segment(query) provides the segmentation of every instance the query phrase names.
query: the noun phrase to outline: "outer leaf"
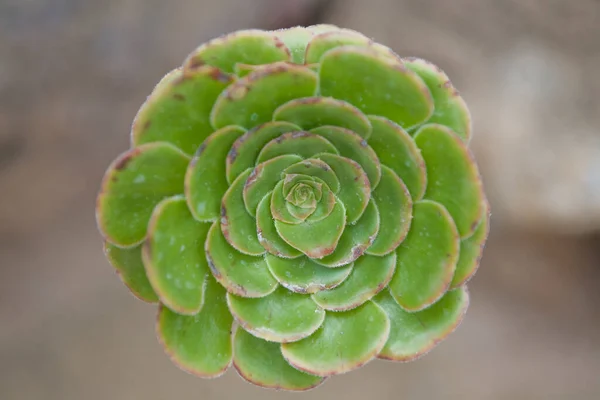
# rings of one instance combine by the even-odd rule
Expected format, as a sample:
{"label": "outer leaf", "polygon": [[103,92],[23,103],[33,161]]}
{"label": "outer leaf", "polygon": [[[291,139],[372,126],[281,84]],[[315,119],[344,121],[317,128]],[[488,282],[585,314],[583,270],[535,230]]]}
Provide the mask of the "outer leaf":
{"label": "outer leaf", "polygon": [[349,129],[364,138],[368,138],[371,132],[371,127],[368,119],[359,109],[347,102],[328,97],[307,97],[309,98],[296,99],[282,105],[274,112],[273,119],[277,121],[288,121],[302,127],[305,130],[310,130],[322,126],[335,126]]}
{"label": "outer leaf", "polygon": [[428,88],[416,74],[404,66],[401,60],[383,54],[375,49],[356,46],[343,46],[327,52],[322,58],[319,78],[321,95],[347,101],[360,109],[367,114],[373,114],[385,117],[406,128],[416,125],[428,119],[433,111],[433,101]]}
{"label": "outer leaf", "polygon": [[378,208],[380,216],[380,226],[378,235],[374,242],[367,250],[367,254],[380,255],[385,255],[396,249],[405,238],[410,228],[413,209],[412,201],[408,190],[404,184],[400,179],[390,168],[383,166],[381,183],[373,193],[373,198]]}
{"label": "outer leaf", "polygon": [[249,131],[238,139],[233,145],[228,155],[226,162],[226,166],[228,182],[232,183],[234,179],[248,168],[254,167],[260,150],[269,142],[282,134],[287,132],[300,131],[301,127],[285,122],[268,122],[257,127]]}
{"label": "outer leaf", "polygon": [[386,256],[381,257],[365,255],[357,259],[354,264],[354,269],[348,278],[340,285],[330,290],[318,292],[312,296],[315,302],[325,309],[333,311],[343,311],[350,310],[359,306],[369,300],[387,286],[393,276],[396,264],[396,254],[392,253]]}
{"label": "outer leaf", "polygon": [[120,247],[131,247],[140,243],[145,239],[147,225],[154,207],[164,198],[183,193],[183,184],[185,172],[189,159],[186,155],[172,145],[165,143],[150,143],[127,151],[121,155],[111,164],[106,172],[102,183],[102,187],[97,199],[97,208],[96,213],[99,229],[108,241]]}
{"label": "outer leaf", "polygon": [[275,291],[266,297],[258,298],[246,298],[228,294],[227,298],[229,307],[234,317],[243,328],[255,336],[265,340],[283,343],[296,341],[311,335],[322,323],[325,317],[325,312],[307,296],[291,292],[284,288],[280,287]]}
{"label": "outer leaf", "polygon": [[241,127],[230,126],[220,129],[207,138],[192,160],[186,173],[185,182],[186,197],[191,211],[195,218],[201,221],[213,221],[219,218],[221,209],[221,200],[229,186],[226,178],[225,165],[227,154],[235,140],[245,132]]}
{"label": "outer leaf", "polygon": [[263,147],[256,162],[261,163],[282,155],[294,154],[304,158],[309,158],[320,153],[325,153],[338,154],[336,148],[327,140],[323,137],[306,132],[292,132],[284,134],[273,140]]}
{"label": "outer leaf", "polygon": [[368,177],[359,164],[352,160],[347,158],[331,154],[321,154],[315,157],[328,164],[331,169],[335,172],[340,182],[340,190],[337,196],[344,205],[346,212],[348,224],[353,224],[359,219],[365,210],[368,204],[371,190]]}
{"label": "outer leaf", "polygon": [[483,190],[480,176],[474,158],[462,140],[450,129],[441,125],[433,124],[428,124],[419,129],[415,136],[415,142],[420,149],[426,163],[429,183],[424,198],[436,201],[444,205],[454,220],[462,239],[471,236],[479,224],[482,215],[483,205]]}
{"label": "outer leaf", "polygon": [[227,72],[234,72],[234,68],[237,63],[256,65],[273,63],[279,61],[288,61],[290,58],[290,52],[280,39],[275,36],[271,33],[259,30],[246,30],[235,32],[212,40],[201,46],[189,55],[184,65],[187,70],[198,68],[200,66],[206,64],[217,67]]}
{"label": "outer leaf", "polygon": [[266,260],[271,272],[283,287],[297,293],[308,294],[336,287],[346,279],[352,270],[353,264],[347,264],[340,268],[328,268],[318,264],[312,260],[306,257],[301,257],[293,259],[284,259],[271,255],[267,255]]}
{"label": "outer leaf", "polygon": [[263,297],[273,292],[277,287],[277,281],[270,273],[263,257],[254,257],[239,252],[229,245],[222,233],[219,222],[215,222],[210,228],[205,245],[206,254],[209,265],[213,275],[229,292],[244,297]]}
{"label": "outer leaf", "polygon": [[145,143],[156,142],[169,142],[191,156],[201,144],[214,130],[211,125],[209,119],[214,103],[221,92],[235,79],[231,76],[214,67],[204,66],[186,73],[178,69],[169,74],[159,83],[140,109],[134,121],[132,129],[132,146],[138,146]]}
{"label": "outer leaf", "polygon": [[249,382],[266,388],[281,389],[292,391],[305,391],[320,385],[324,380],[324,378],[311,375],[305,373],[297,370],[289,365],[282,356],[279,344],[266,341],[258,338],[241,329],[237,329],[234,338],[234,366],[240,375]]}
{"label": "outer leaf", "polygon": [[420,200],[425,193],[427,182],[427,173],[424,160],[412,137],[398,125],[387,119],[382,117],[370,116],[369,119],[373,127],[373,132],[368,142],[378,156],[380,162],[394,171],[397,176],[403,181],[411,195],[413,201]]}
{"label": "outer leaf", "polygon": [[469,302],[469,296],[465,286],[448,292],[437,302],[430,307],[420,312],[407,312],[399,306],[387,290],[383,291],[377,296],[373,300],[383,308],[389,317],[391,324],[389,339],[378,357],[384,359],[395,361],[412,361],[424,355],[452,333],[460,324],[467,310]]}
{"label": "outer leaf", "polygon": [[353,132],[343,128],[331,126],[323,126],[310,131],[324,137],[335,146],[341,156],[354,160],[359,164],[368,176],[371,188],[374,189],[379,183],[381,176],[380,162],[374,150],[368,145],[366,140],[362,138]]}
{"label": "outer leaf", "polygon": [[244,186],[252,170],[248,169],[245,172],[238,176],[229,188],[223,198],[221,212],[221,228],[224,235],[229,244],[242,253],[257,256],[265,253],[264,249],[260,242],[256,228],[256,221],[247,211],[243,199],[243,194]]}
{"label": "outer leaf", "polygon": [[282,356],[295,368],[318,376],[327,376],[345,373],[357,369],[372,360],[382,349],[388,338],[390,327],[390,322],[384,311],[374,303],[370,301],[350,311],[333,313],[328,313],[323,324],[319,330],[307,338],[297,342],[282,344]]}
{"label": "outer leaf", "polygon": [[270,253],[278,257],[289,258],[299,257],[302,253],[288,244],[281,238],[277,232],[270,209],[272,194],[268,193],[261,201],[258,206],[256,218],[258,237],[261,245]]}
{"label": "outer leaf", "polygon": [[174,363],[184,370],[200,377],[217,377],[224,373],[230,365],[232,356],[231,333],[233,319],[227,308],[225,297],[225,291],[213,278],[209,276],[206,289],[206,298],[210,299],[198,314],[190,316],[178,314],[161,305],[159,311],[157,325],[158,336],[164,347]]}
{"label": "outer leaf", "polygon": [[312,158],[307,160],[303,160],[283,170],[285,174],[302,174],[312,176],[321,180],[336,194],[339,192],[340,187],[340,183],[335,173],[325,162],[315,158]]}
{"label": "outer leaf", "polygon": [[149,280],[163,303],[171,309],[181,314],[195,314],[200,310],[204,302],[205,293],[204,288],[208,267],[203,247],[210,225],[196,221],[191,214],[183,196],[175,196],[164,200],[156,206],[148,225],[148,238],[141,249],[147,275]]}
{"label": "outer leaf", "polygon": [[293,64],[281,63],[275,63],[260,68],[240,79],[225,90],[216,101],[211,116],[211,122],[214,127],[219,128],[229,125],[237,125],[249,128],[270,121],[275,110],[282,104],[296,98],[311,96],[315,93],[317,82],[317,76],[311,69]]}
{"label": "outer leaf", "polygon": [[138,299],[151,303],[158,302],[158,297],[147,278],[141,255],[141,246],[125,249],[117,247],[105,241],[104,246],[104,251],[107,258],[116,270],[118,274],[123,282]]}
{"label": "outer leaf", "polygon": [[433,115],[429,118],[428,123],[437,123],[447,126],[455,132],[467,143],[471,137],[471,118],[470,113],[466,104],[448,77],[440,68],[429,62],[418,58],[411,58],[404,60],[406,66],[420,76],[429,88],[432,94],[435,106]]}
{"label": "outer leaf", "polygon": [[479,225],[472,236],[461,241],[459,254],[460,254],[455,273],[451,284],[451,288],[455,288],[460,286],[467,282],[475,273],[477,269],[484,250],[486,240],[488,236],[490,227],[490,208],[489,203],[485,200],[483,214]]}
{"label": "outer leaf", "polygon": [[432,201],[424,200],[415,204],[413,221],[407,237],[397,250],[398,262],[395,274],[389,285],[391,294],[402,308],[408,311],[419,311],[438,301],[448,289],[456,268],[459,253],[459,239],[455,224],[447,210],[441,205]]}

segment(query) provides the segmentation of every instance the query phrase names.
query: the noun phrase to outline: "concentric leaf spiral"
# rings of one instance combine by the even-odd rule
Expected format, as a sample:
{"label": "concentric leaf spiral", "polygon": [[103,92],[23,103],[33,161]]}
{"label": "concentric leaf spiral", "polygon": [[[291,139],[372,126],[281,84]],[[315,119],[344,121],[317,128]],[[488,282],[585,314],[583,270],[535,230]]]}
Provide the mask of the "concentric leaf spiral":
{"label": "concentric leaf spiral", "polygon": [[132,126],[131,148],[116,158],[105,173],[97,203],[97,223],[105,241],[105,252],[127,286],[139,299],[159,304],[157,331],[168,355],[183,369],[203,377],[217,377],[233,365],[244,379],[263,387],[303,391],[321,384],[327,377],[354,370],[376,358],[401,361],[414,360],[430,350],[458,326],[470,300],[465,284],[477,269],[488,233],[490,213],[475,160],[468,147],[472,126],[466,105],[443,71],[425,60],[401,57],[357,32],[326,25],[269,32],[257,30],[238,31],[210,41],[193,51],[181,66],[162,78],[139,111]]}

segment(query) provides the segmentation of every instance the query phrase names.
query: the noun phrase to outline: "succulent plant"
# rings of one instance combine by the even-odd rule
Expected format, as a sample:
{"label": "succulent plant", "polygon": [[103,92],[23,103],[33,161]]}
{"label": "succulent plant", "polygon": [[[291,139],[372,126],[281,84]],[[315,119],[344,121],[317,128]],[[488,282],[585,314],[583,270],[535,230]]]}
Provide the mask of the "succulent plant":
{"label": "succulent plant", "polygon": [[465,283],[476,271],[488,233],[490,213],[475,160],[468,148],[472,126],[467,106],[443,71],[425,60],[402,57],[357,32],[328,25],[274,31],[248,30],[235,32],[203,44],[158,83],[137,114],[131,131],[131,148],[115,159],[106,172],[97,201],[97,222],[105,241],[105,254],[136,297],[158,305],[157,334],[167,353],[180,368],[202,377],[219,377],[232,364],[244,379],[259,386],[289,390],[306,390],[321,384],[327,377],[355,370],[375,358],[397,361],[417,360],[457,328],[470,302]]}

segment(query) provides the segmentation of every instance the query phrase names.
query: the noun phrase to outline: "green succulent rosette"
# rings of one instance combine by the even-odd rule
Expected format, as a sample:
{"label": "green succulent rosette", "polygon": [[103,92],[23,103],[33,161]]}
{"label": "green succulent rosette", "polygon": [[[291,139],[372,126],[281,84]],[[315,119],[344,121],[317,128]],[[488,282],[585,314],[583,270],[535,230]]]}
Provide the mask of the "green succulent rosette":
{"label": "green succulent rosette", "polygon": [[414,360],[431,349],[459,326],[470,301],[465,283],[476,271],[488,233],[490,213],[476,164],[468,146],[472,131],[469,110],[442,70],[422,59],[402,59],[389,49],[354,31],[322,25],[269,32],[257,30],[240,31],[212,40],[193,51],[181,67],[164,76],[136,115],[131,134],[131,148],[117,158],[106,171],[97,202],[97,220],[108,258],[132,292],[142,300],[159,304],[157,333],[167,353],[180,368],[202,377],[218,377],[232,365],[245,380],[263,387],[300,391],[315,387],[331,376],[354,370],[376,358],[398,361]]}

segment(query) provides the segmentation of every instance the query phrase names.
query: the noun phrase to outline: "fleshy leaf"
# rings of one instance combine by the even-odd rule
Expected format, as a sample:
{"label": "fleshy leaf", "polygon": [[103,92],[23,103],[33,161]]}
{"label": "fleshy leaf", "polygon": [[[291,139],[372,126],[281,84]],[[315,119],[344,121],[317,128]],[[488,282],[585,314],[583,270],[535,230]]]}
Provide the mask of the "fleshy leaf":
{"label": "fleshy leaf", "polygon": [[373,128],[372,134],[368,142],[376,153],[381,163],[393,170],[404,183],[412,197],[413,201],[421,200],[425,192],[427,183],[427,173],[424,160],[412,137],[398,125],[385,118],[370,115],[369,119]]}
{"label": "fleshy leaf", "polygon": [[235,333],[233,344],[234,353],[233,364],[240,375],[249,382],[262,387],[292,391],[305,391],[313,388],[321,384],[325,378],[312,375],[299,371],[288,364],[281,354],[280,344],[266,341],[258,338],[240,328]]}
{"label": "fleshy leaf", "polygon": [[245,184],[243,192],[243,197],[246,209],[250,215],[255,215],[258,204],[267,193],[273,190],[275,186],[282,178],[282,171],[291,165],[298,162],[302,159],[296,155],[289,154],[276,157],[257,165],[250,174]]}
{"label": "fleshy leaf", "polygon": [[366,208],[369,201],[371,191],[368,177],[364,171],[357,162],[347,158],[331,154],[321,154],[316,157],[329,165],[329,166],[335,173],[340,183],[340,190],[337,194],[337,196],[345,206],[348,224],[354,224],[360,217]]}
{"label": "fleshy leaf", "polygon": [[352,45],[365,46],[369,44],[370,39],[358,32],[344,29],[334,31],[321,33],[313,38],[308,45],[306,51],[306,63],[316,63],[320,62],[323,55],[328,51],[334,48],[346,45]]}
{"label": "fleshy leaf", "polygon": [[334,208],[337,200],[333,192],[325,183],[318,178],[314,177],[315,181],[322,183],[322,194],[321,198],[312,214],[310,214],[306,220],[307,222],[311,223],[317,222],[325,218],[330,215]]}
{"label": "fleshy leaf", "polygon": [[389,286],[392,295],[401,307],[408,311],[419,311],[438,301],[448,289],[456,268],[459,255],[459,237],[455,224],[447,210],[441,204],[427,200],[423,200],[414,204],[414,215],[410,230],[406,238],[397,250],[398,260],[395,274]]}
{"label": "fleshy leaf", "polygon": [[268,254],[266,258],[267,263],[271,272],[283,287],[294,292],[305,294],[310,294],[336,287],[346,279],[352,270],[353,264],[351,263],[339,268],[328,268],[318,264],[306,257],[301,257],[293,259],[284,259]]}
{"label": "fleshy leaf", "polygon": [[245,132],[241,127],[229,126],[221,129],[210,135],[198,150],[189,165],[185,179],[185,192],[189,207],[195,218],[205,222],[217,220],[220,215],[222,198],[229,186],[226,178],[225,167],[225,161],[232,144]]}
{"label": "fleshy leaf", "polygon": [[352,262],[361,256],[365,251],[373,242],[379,230],[380,222],[379,214],[376,206],[374,202],[370,201],[362,216],[355,224],[346,226],[334,253],[316,261],[320,264],[329,267],[338,267]]}
{"label": "fleshy leaf", "polygon": [[280,61],[287,61],[291,58],[289,51],[282,41],[270,32],[258,30],[245,30],[231,33],[227,35],[214,39],[207,43],[201,46],[189,55],[184,65],[185,69],[193,69],[205,64],[211,65],[219,68],[226,72],[233,73],[236,63],[241,63],[253,65],[269,64]]}
{"label": "fleshy leaf", "polygon": [[147,277],[141,254],[141,246],[123,249],[115,246],[105,241],[104,246],[104,251],[107,258],[111,264],[115,269],[123,282],[137,298],[146,302],[153,303],[158,302],[158,297],[151,285]]}
{"label": "fleshy leaf", "polygon": [[437,302],[425,310],[417,312],[408,312],[402,309],[386,289],[372,300],[385,310],[391,322],[391,328],[389,338],[378,358],[396,361],[412,361],[424,355],[436,346],[457,328],[462,320],[469,304],[469,296],[465,286],[448,292]]}
{"label": "fleshy leaf", "polygon": [[285,174],[302,174],[321,179],[336,195],[339,191],[340,187],[340,183],[335,173],[326,163],[318,159],[312,158],[313,159],[303,160],[289,167],[284,170]]}
{"label": "fleshy leaf", "polygon": [[181,314],[196,314],[201,308],[205,298],[204,284],[209,271],[203,247],[210,225],[206,223],[196,221],[191,214],[183,196],[175,196],[164,200],[157,205],[148,224],[148,238],[142,249],[143,260],[148,278],[160,299],[167,307]]}
{"label": "fleshy leaf", "polygon": [[211,114],[211,122],[215,129],[230,125],[237,125],[248,128],[270,121],[275,110],[281,105],[293,99],[311,96],[315,93],[317,82],[317,74],[310,69],[303,66],[285,63],[276,63],[261,67],[244,77],[238,80],[223,91],[216,101]]}
{"label": "fleshy leaf", "polygon": [[268,252],[276,256],[286,258],[292,258],[299,257],[302,253],[285,242],[277,233],[275,225],[270,209],[272,194],[268,193],[260,202],[257,211],[256,218],[258,237],[261,244]]}
{"label": "fleshy leaf", "polygon": [[278,286],[277,282],[268,269],[264,257],[255,257],[244,254],[231,247],[224,237],[219,223],[215,222],[210,228],[205,245],[207,259],[212,273],[219,283],[225,287],[228,292],[244,297],[263,297],[273,292]]}
{"label": "fleshy leaf", "polygon": [[426,123],[437,123],[447,126],[455,132],[467,143],[471,137],[471,118],[469,110],[466,104],[448,77],[440,68],[429,62],[418,58],[404,59],[406,67],[418,74],[429,88],[433,97],[434,105],[434,113]]}
{"label": "fleshy leaf", "polygon": [[346,221],[345,209],[342,203],[337,201],[331,213],[324,219],[314,222],[306,222],[296,225],[287,224],[279,221],[275,221],[275,226],[279,234],[283,240],[293,247],[299,250],[304,254],[311,258],[322,258],[330,254],[334,251],[343,232]]}
{"label": "fleshy leaf", "polygon": [[185,173],[189,160],[188,156],[172,145],[165,143],[149,143],[129,150],[121,155],[110,165],[105,174],[97,201],[97,220],[99,228],[105,238],[111,243],[121,247],[130,247],[139,244],[144,240],[150,216],[155,206],[164,198],[183,193],[183,185]]}
{"label": "fleshy leaf", "polygon": [[373,114],[385,117],[406,128],[416,125],[428,119],[433,111],[433,101],[429,90],[422,80],[413,72],[405,67],[401,60],[385,55],[374,49],[355,46],[343,46],[327,52],[322,58],[319,76],[321,96],[330,96],[351,103],[367,114]]}
{"label": "fleshy leaf", "polygon": [[273,140],[263,147],[256,162],[261,163],[282,155],[293,154],[297,155],[303,158],[309,158],[320,153],[325,153],[338,154],[336,148],[327,140],[320,136],[306,132],[305,131],[285,133]]}
{"label": "fleshy leaf", "polygon": [[272,193],[272,199],[270,205],[270,213],[273,219],[290,224],[299,224],[303,222],[305,218],[301,219],[291,213],[287,206],[287,202],[284,196],[283,188],[284,182],[280,180],[275,187]]}
{"label": "fleshy leaf", "polygon": [[436,201],[444,205],[454,220],[462,239],[472,235],[478,225],[482,215],[483,205],[483,190],[480,176],[473,156],[462,140],[451,130],[445,126],[434,124],[428,124],[419,129],[415,135],[415,142],[420,149],[426,164],[428,179],[428,185],[424,198]]}
{"label": "fleshy leaf", "polygon": [[343,128],[332,126],[323,126],[310,131],[324,137],[335,146],[341,156],[354,160],[359,164],[368,176],[371,188],[374,189],[379,183],[381,176],[380,162],[374,150],[368,145],[367,141],[353,132]]}
{"label": "fleshy leaf", "polygon": [[145,143],[156,142],[169,142],[191,156],[202,143],[214,130],[210,123],[210,114],[217,98],[226,87],[233,82],[233,77],[213,67],[205,66],[185,73],[180,70],[168,75],[159,83],[140,109],[134,121],[132,129],[132,143],[134,147]]}
{"label": "fleshy leaf", "polygon": [[302,27],[292,27],[292,28],[275,31],[274,34],[283,41],[290,51],[292,63],[300,64],[304,64],[305,52],[308,43],[313,37],[313,32],[306,28]]}
{"label": "fleshy leaf", "polygon": [[344,311],[354,309],[369,300],[387,286],[393,276],[396,265],[396,253],[392,253],[382,257],[367,255],[362,256],[355,261],[353,270],[349,277],[340,285],[330,290],[321,291],[312,295],[315,302],[328,311]]}
{"label": "fleshy leaf", "polygon": [[312,335],[298,342],[282,344],[282,355],[295,368],[308,373],[321,376],[327,376],[345,373],[359,368],[373,359],[381,350],[387,341],[390,329],[390,322],[383,309],[370,301],[359,307],[345,312],[328,312],[322,326]]}
{"label": "fleshy leaf", "polygon": [[228,155],[226,162],[226,166],[228,182],[232,183],[234,179],[248,168],[254,167],[260,150],[269,142],[284,133],[296,131],[300,131],[301,127],[285,122],[268,122],[257,127],[249,131],[238,139],[233,145]]}
{"label": "fleshy leaf", "polygon": [[348,129],[354,132],[363,138],[368,138],[371,132],[371,127],[368,119],[359,109],[347,102],[328,97],[310,97],[306,98],[296,99],[282,105],[274,112],[273,119],[277,121],[287,121],[295,124],[303,128],[303,130],[310,130],[322,126],[336,126]]}
{"label": "fleshy leaf", "polygon": [[483,215],[480,223],[471,237],[462,240],[460,246],[459,258],[454,276],[451,284],[451,288],[455,288],[462,285],[470,279],[475,273],[477,269],[484,250],[486,240],[489,234],[490,222],[490,208],[487,199],[484,203]]}
{"label": "fleshy leaf", "polygon": [[220,222],[222,231],[229,244],[239,251],[245,254],[256,256],[263,254],[265,251],[259,240],[254,217],[248,214],[244,204],[243,195],[244,186],[252,170],[248,169],[236,178],[223,197]]}
{"label": "fleshy leaf", "polygon": [[209,300],[198,314],[189,316],[178,314],[161,305],[158,316],[157,327],[158,336],[164,347],[174,363],[184,370],[198,376],[207,378],[220,376],[226,371],[231,363],[232,354],[231,333],[233,318],[228,310],[225,297],[226,291],[209,275],[207,280],[206,291],[206,296]]}
{"label": "fleshy leaf", "polygon": [[367,254],[380,255],[387,254],[396,249],[405,238],[410,228],[413,209],[413,204],[408,190],[400,178],[388,167],[382,165],[382,176],[380,184],[373,192],[373,198],[378,208],[380,216],[380,227],[378,235],[374,242],[367,250]]}
{"label": "fleshy leaf", "polygon": [[237,322],[247,331],[255,336],[265,340],[283,343],[297,341],[310,335],[320,327],[325,317],[325,312],[308,296],[292,292],[280,286],[277,290],[267,296],[260,298],[247,298],[235,296],[229,293],[227,297],[229,308]]}

